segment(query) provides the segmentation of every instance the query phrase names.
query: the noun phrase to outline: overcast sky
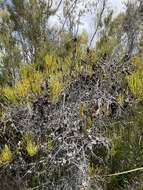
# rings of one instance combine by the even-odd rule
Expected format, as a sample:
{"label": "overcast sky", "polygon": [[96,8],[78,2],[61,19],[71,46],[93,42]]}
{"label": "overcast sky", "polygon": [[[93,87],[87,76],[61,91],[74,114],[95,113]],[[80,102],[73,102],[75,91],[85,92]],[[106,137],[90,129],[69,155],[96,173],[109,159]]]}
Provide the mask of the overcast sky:
{"label": "overcast sky", "polygon": [[[90,13],[90,15],[84,17],[83,16],[81,20],[82,24],[80,27],[80,32],[84,31],[86,30],[91,38],[91,36],[92,36],[95,31],[95,18],[94,14],[93,17]],[[119,13],[124,11],[125,10],[125,6],[124,3],[128,0],[108,0],[108,4],[110,8],[114,10],[114,16],[117,16]],[[58,26],[59,24],[57,18],[58,17],[52,17],[49,22],[50,24],[50,25],[54,26]]]}
{"label": "overcast sky", "polygon": [[128,0],[110,0],[110,2],[113,7],[116,12],[117,10],[117,14],[118,13],[123,10],[124,10],[125,6],[124,8],[124,3]]}
{"label": "overcast sky", "polygon": [[[112,8],[113,8],[114,12],[114,16],[118,15],[119,13],[125,10],[125,6],[124,3],[128,0],[108,0],[109,2],[109,7]],[[86,29],[84,30],[88,31],[88,32],[91,36],[94,31],[95,30],[94,25],[95,25],[94,22],[95,22],[93,17],[92,19],[91,16],[88,16],[84,18],[83,23],[85,24],[81,27],[81,31],[82,30]]]}

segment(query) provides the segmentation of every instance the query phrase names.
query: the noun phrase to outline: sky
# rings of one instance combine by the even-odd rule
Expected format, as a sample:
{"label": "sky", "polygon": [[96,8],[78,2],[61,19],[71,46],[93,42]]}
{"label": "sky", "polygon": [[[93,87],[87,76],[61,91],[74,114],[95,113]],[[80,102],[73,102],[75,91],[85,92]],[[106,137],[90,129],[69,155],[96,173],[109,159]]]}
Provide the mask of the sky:
{"label": "sky", "polygon": [[[87,31],[88,34],[91,38],[93,34],[95,31],[95,16],[90,14],[91,15],[87,15],[81,19],[82,24],[79,29],[80,32],[85,31]],[[119,13],[124,11],[125,10],[125,6],[124,3],[128,0],[108,0],[108,4],[109,8],[113,9],[114,11],[114,17],[116,17]],[[52,17],[49,22],[50,25],[53,26],[57,26],[59,25],[57,17]],[[86,1],[88,0],[84,0]]]}
{"label": "sky", "polygon": [[[91,34],[93,33],[95,29],[94,25],[95,27],[95,18],[90,15],[88,16],[87,16],[83,18],[82,18],[81,22],[84,24],[80,27],[81,32],[82,30],[86,30],[89,34],[89,35],[93,35]],[[125,10],[124,2],[128,0],[108,0],[109,4],[110,7],[113,8],[114,12],[114,16],[118,15],[121,12]],[[57,19],[53,17],[52,17],[50,21],[50,24],[54,26],[57,24],[58,25]],[[5,0],[8,2],[10,2],[10,0]],[[85,1],[86,3],[86,0]]]}
{"label": "sky", "polygon": [[124,3],[128,0],[110,0],[110,2],[113,7],[115,12],[118,13],[123,10],[125,9]]}
{"label": "sky", "polygon": [[[109,3],[109,7],[112,8],[113,8],[114,12],[114,16],[116,16],[121,12],[125,10],[125,5],[124,3],[128,0],[108,0]],[[83,21],[84,25],[82,27],[81,25],[81,30],[86,30],[89,34],[89,35],[93,36],[91,35],[93,34],[95,30],[94,25],[95,27],[95,20],[94,16],[92,19],[91,15],[86,17],[83,19]]]}

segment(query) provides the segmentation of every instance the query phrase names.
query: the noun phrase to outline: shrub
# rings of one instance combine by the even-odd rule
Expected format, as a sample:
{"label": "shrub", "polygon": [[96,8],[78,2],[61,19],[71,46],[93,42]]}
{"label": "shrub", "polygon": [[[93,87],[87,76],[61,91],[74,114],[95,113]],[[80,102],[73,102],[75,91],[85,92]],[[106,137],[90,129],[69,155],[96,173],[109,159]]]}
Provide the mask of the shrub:
{"label": "shrub", "polygon": [[127,77],[127,79],[129,87],[136,98],[140,100],[143,100],[143,72],[142,70],[138,70],[131,75]]}
{"label": "shrub", "polygon": [[31,134],[25,134],[23,138],[23,141],[28,155],[32,157],[36,155],[38,151],[38,147],[35,143]]}
{"label": "shrub", "polygon": [[51,98],[55,103],[57,101],[59,96],[63,90],[63,85],[58,79],[54,79],[54,78],[50,80],[49,83],[50,90],[51,94]]}
{"label": "shrub", "polygon": [[5,86],[7,87],[3,88],[3,95],[11,102],[16,102],[15,89],[13,87]]}
{"label": "shrub", "polygon": [[12,153],[9,146],[7,145],[5,145],[1,152],[0,159],[0,163],[3,162],[11,161],[12,159]]}

